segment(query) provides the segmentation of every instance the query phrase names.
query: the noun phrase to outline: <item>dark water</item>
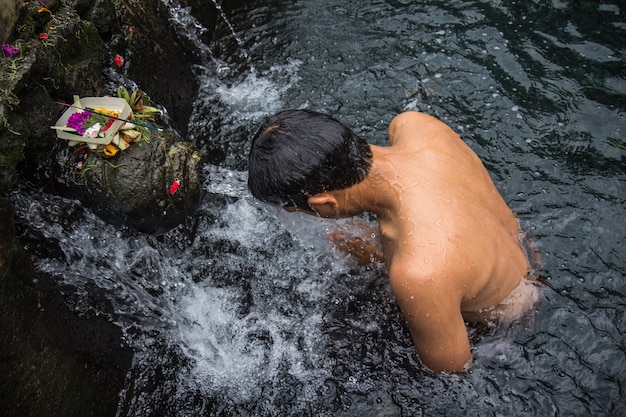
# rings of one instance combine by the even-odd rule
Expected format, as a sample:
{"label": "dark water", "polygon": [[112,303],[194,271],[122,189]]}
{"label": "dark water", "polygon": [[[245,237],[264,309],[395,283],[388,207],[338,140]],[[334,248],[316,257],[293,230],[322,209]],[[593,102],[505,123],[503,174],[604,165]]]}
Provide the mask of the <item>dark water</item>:
{"label": "dark water", "polygon": [[[526,1],[303,1],[249,3],[226,11],[211,49],[213,59],[198,71],[203,80],[190,130],[191,136],[211,157],[205,171],[207,194],[197,214],[184,225],[159,239],[105,224],[78,202],[23,189],[12,198],[40,269],[57,277],[71,307],[84,314],[103,314],[121,326],[135,353],[134,365],[120,399],[119,416],[315,415],[352,416],[490,415],[593,416],[626,415],[626,265],[625,256],[626,10],[620,2]],[[383,271],[365,269],[331,251],[324,236],[338,224],[281,212],[253,203],[245,189],[248,140],[262,118],[280,109],[303,106],[332,114],[373,143],[385,144],[387,123],[402,110],[420,110],[438,117],[454,127],[485,163],[499,189],[541,250],[548,284],[538,314],[509,328],[484,329],[474,334],[474,367],[465,375],[433,375],[420,365]],[[173,15],[188,29],[185,10],[172,6]]]}

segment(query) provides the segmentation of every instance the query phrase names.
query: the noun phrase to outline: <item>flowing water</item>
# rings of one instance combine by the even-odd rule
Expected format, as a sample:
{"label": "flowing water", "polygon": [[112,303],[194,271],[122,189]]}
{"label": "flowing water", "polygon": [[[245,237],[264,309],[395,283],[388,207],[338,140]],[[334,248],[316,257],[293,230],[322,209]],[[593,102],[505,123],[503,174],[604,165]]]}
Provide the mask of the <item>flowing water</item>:
{"label": "flowing water", "polygon": [[[591,416],[626,415],[626,265],[625,256],[626,10],[621,2],[515,1],[299,0],[291,2],[250,2],[221,12],[216,38],[199,73],[202,81],[190,127],[190,136],[210,157],[204,171],[206,194],[197,212],[182,226],[158,238],[106,224],[77,201],[46,194],[22,185],[13,195],[21,235],[36,260],[37,269],[55,276],[71,308],[83,315],[104,315],[121,327],[136,356],[120,399],[118,416],[319,415],[348,416],[493,415]],[[351,232],[351,225],[285,213],[254,202],[246,192],[246,164],[250,138],[263,117],[281,109],[305,107],[332,114],[373,143],[385,144],[387,123],[402,110],[420,110],[436,116],[455,128],[483,161],[506,200],[538,244],[548,285],[536,316],[506,328],[472,329],[474,366],[466,375],[433,375],[415,357],[409,334],[391,293],[384,269],[365,269],[331,250],[325,234],[339,227]],[[173,14],[193,39],[201,29],[183,8],[172,5]]]}

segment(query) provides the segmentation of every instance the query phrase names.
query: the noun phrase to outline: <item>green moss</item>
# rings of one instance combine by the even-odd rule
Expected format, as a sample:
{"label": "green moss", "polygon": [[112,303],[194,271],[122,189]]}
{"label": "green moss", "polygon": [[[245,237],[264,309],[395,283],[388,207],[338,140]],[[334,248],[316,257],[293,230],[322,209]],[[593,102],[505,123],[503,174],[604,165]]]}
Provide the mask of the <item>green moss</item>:
{"label": "green moss", "polygon": [[57,49],[62,60],[66,64],[75,64],[86,60],[99,61],[102,57],[104,48],[103,42],[98,33],[97,29],[93,23],[82,20],[77,23],[74,37],[58,43]]}

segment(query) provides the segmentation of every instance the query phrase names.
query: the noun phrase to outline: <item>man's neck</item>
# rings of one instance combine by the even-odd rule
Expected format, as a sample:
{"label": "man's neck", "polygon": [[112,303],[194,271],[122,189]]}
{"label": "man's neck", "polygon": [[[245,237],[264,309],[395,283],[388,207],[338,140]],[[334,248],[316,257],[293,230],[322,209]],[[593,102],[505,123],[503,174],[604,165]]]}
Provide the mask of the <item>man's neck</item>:
{"label": "man's neck", "polygon": [[392,220],[395,216],[400,203],[399,196],[399,192],[392,182],[393,178],[401,174],[395,170],[394,166],[389,162],[390,147],[383,147],[370,145],[373,155],[371,168],[365,180],[347,190],[346,196],[352,204],[357,206],[364,211],[370,212],[376,214],[379,220]]}

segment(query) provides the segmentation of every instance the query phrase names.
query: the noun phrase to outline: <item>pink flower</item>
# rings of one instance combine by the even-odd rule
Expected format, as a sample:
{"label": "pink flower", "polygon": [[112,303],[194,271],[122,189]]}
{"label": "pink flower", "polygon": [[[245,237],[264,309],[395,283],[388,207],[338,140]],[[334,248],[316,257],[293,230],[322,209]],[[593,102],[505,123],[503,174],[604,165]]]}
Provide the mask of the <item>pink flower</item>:
{"label": "pink flower", "polygon": [[123,66],[124,62],[124,58],[118,54],[118,55],[115,56],[114,61],[116,65],[120,68]]}
{"label": "pink flower", "polygon": [[15,47],[7,44],[2,44],[2,49],[6,57],[12,57],[15,55],[20,51],[19,47]]}
{"label": "pink flower", "polygon": [[76,112],[72,114],[69,118],[67,122],[67,127],[74,128],[80,136],[84,135],[85,131],[83,125],[92,114],[88,111],[84,111],[82,112]]}
{"label": "pink flower", "polygon": [[49,37],[50,36],[46,33],[40,33],[39,36],[40,39],[43,40],[47,40]]}

